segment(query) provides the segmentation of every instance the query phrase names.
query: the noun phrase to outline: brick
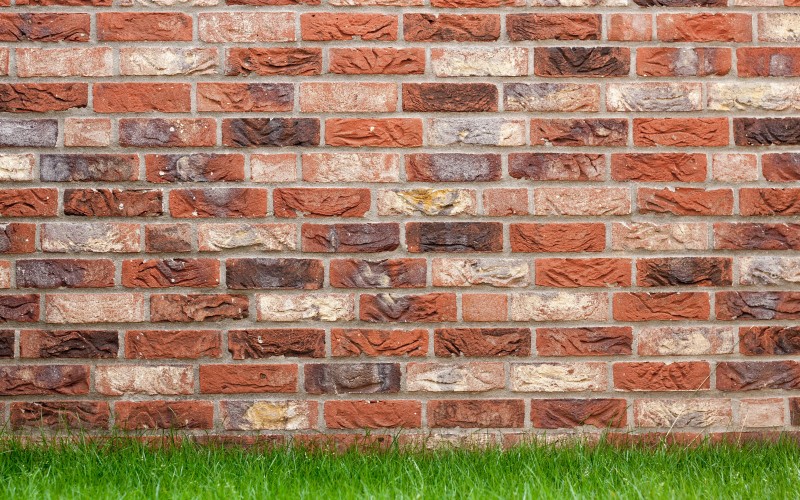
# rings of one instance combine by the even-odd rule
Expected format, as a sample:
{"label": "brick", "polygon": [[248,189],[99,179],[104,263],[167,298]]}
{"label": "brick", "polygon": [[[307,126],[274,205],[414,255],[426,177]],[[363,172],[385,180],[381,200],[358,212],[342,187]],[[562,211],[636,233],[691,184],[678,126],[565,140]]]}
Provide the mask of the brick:
{"label": "brick", "polygon": [[623,112],[681,112],[700,111],[702,107],[702,85],[694,83],[670,82],[661,82],[659,83],[638,83],[634,84],[618,83],[611,83],[607,84],[606,103],[608,111]]}
{"label": "brick", "polygon": [[318,48],[260,47],[237,47],[228,49],[226,53],[226,65],[225,74],[231,76],[255,74],[261,76],[286,75],[319,75],[322,71],[322,50]]}
{"label": "brick", "polygon": [[670,429],[688,427],[702,428],[730,424],[733,418],[730,400],[715,398],[689,398],[687,399],[651,399],[639,400],[634,403],[634,420],[636,425],[647,428],[661,427]]}
{"label": "brick", "polygon": [[462,315],[464,321],[476,321],[480,322],[499,321],[506,321],[508,318],[508,299],[506,295],[500,294],[479,294],[464,294],[462,297]]}
{"label": "brick", "polygon": [[535,260],[535,282],[538,286],[561,287],[617,287],[622,286],[626,287],[631,285],[631,259],[598,258],[592,259],[573,259],[546,258]]}
{"label": "brick", "polygon": [[318,145],[320,140],[319,119],[311,118],[235,118],[222,120],[222,144],[231,147],[250,147],[271,146],[275,147],[296,146],[307,146]]}
{"label": "brick", "polygon": [[714,223],[714,248],[723,249],[774,250],[787,250],[800,248],[800,225],[796,224],[774,223]]}
{"label": "brick", "polygon": [[592,84],[566,83],[508,83],[503,85],[504,107],[505,111],[556,112],[599,112],[600,100],[600,85]]}
{"label": "brick", "polygon": [[15,50],[17,69],[17,76],[22,78],[37,77],[103,77],[112,76],[113,66],[112,49],[107,48],[61,48],[55,49],[23,48]]}
{"label": "brick", "polygon": [[791,355],[800,353],[800,329],[792,326],[767,326],[763,327],[743,327],[739,329],[739,349],[742,354],[749,355]]}
{"label": "brick", "polygon": [[605,363],[591,362],[587,363],[515,363],[510,366],[510,390],[516,392],[580,392],[589,391],[594,392],[605,391],[608,385],[607,367]]}
{"label": "brick", "polygon": [[624,427],[627,422],[626,413],[627,402],[622,399],[533,399],[531,403],[531,423],[535,428],[551,429],[570,428],[590,425],[601,429]]}
{"label": "brick", "polygon": [[608,319],[608,301],[605,293],[578,293],[556,292],[529,292],[525,293],[511,293],[510,298],[510,321],[576,321],[580,320],[595,321],[603,321]]}
{"label": "brick", "polygon": [[6,396],[25,395],[84,395],[89,393],[89,366],[83,365],[29,365],[17,364],[0,366],[0,395]]}
{"label": "brick", "polygon": [[219,263],[216,259],[189,259],[181,258],[171,259],[152,259],[148,260],[138,259],[125,260],[122,264],[122,286],[130,288],[155,288],[178,287],[212,288],[219,285],[220,268]]}
{"label": "brick", "polygon": [[316,82],[312,83],[300,83],[300,111],[305,113],[316,112],[391,112],[396,110],[397,94],[397,86],[393,83],[361,83],[339,82]]}
{"label": "brick", "polygon": [[425,52],[423,48],[386,48],[361,47],[357,48],[332,48],[328,50],[330,60],[329,65],[329,72],[339,74],[375,74],[388,75],[423,74],[425,70]]}
{"label": "brick", "polygon": [[690,77],[723,76],[729,74],[731,67],[731,49],[723,48],[684,48],[662,47],[641,47],[636,50],[636,73],[642,76],[665,77]]}
{"label": "brick", "polygon": [[100,189],[65,189],[63,205],[65,215],[73,215],[99,217],[154,217],[162,214],[162,203],[161,192],[156,190],[122,190]]}
{"label": "brick", "polygon": [[601,33],[601,16],[597,14],[508,14],[506,18],[507,32],[511,41],[538,40],[599,40]]}
{"label": "brick", "polygon": [[77,118],[71,117],[64,120],[64,145],[67,147],[108,147],[111,143],[111,120],[103,118]]}
{"label": "brick", "polygon": [[105,402],[85,401],[51,401],[47,402],[16,402],[11,404],[10,415],[10,422],[13,429],[32,428],[39,429],[43,427],[61,429],[65,428],[90,430],[95,429],[108,429],[110,417],[109,403]]}
{"label": "brick", "polygon": [[330,322],[343,321],[352,321],[355,317],[355,297],[351,294],[332,294],[319,293],[315,294],[283,295],[256,295],[259,321],[274,321],[283,322],[309,320]]}
{"label": "brick", "polygon": [[741,424],[744,427],[754,428],[781,427],[784,425],[784,400],[779,398],[771,398],[769,399],[742,399],[739,403],[739,409]]}
{"label": "brick", "polygon": [[199,371],[200,393],[220,394],[271,393],[289,393],[296,392],[298,381],[298,370],[297,365],[283,365],[271,364],[257,365],[250,364],[246,365],[201,365]]}
{"label": "brick", "polygon": [[638,286],[732,286],[732,259],[720,257],[684,257],[682,258],[656,258],[638,259],[636,263],[637,275]]}
{"label": "brick", "polygon": [[733,329],[722,326],[698,326],[664,327],[655,326],[643,328],[639,332],[639,354],[645,356],[696,356],[706,354],[729,354],[733,352]]}
{"label": "brick", "polygon": [[125,358],[132,359],[185,359],[216,358],[220,357],[221,351],[220,332],[212,330],[130,330],[125,333]]}
{"label": "brick", "polygon": [[48,294],[45,298],[45,322],[50,323],[117,323],[140,322],[145,321],[145,301],[143,295],[135,293],[110,293],[106,294],[88,293],[80,294]]}
{"label": "brick", "polygon": [[314,428],[318,411],[316,402],[294,401],[271,401],[222,401],[220,405],[223,425],[226,430],[293,430]]}
{"label": "brick", "polygon": [[622,362],[613,364],[613,373],[614,387],[619,390],[628,391],[688,391],[707,390],[710,386],[710,368],[708,362],[675,362],[671,363],[653,362]]}
{"label": "brick", "polygon": [[[35,251],[36,237],[36,225],[24,223],[6,223],[0,225],[0,253],[9,254],[31,253]],[[42,248],[44,249],[44,243]]]}
{"label": "brick", "polygon": [[796,390],[800,385],[800,363],[793,361],[773,361],[759,362],[755,361],[731,362],[726,362],[717,363],[716,378],[716,388],[721,391],[744,391],[768,389],[777,389]]}
{"label": "brick", "polygon": [[774,145],[783,146],[800,144],[800,118],[733,118],[734,139],[736,146],[761,146]]}
{"label": "brick", "polygon": [[363,40],[377,40],[382,41],[397,40],[398,32],[398,17],[389,15],[360,13],[356,14],[345,14],[318,12],[314,13],[304,13],[300,17],[302,39],[315,41],[338,40],[348,40],[356,38]]}
{"label": "brick", "polygon": [[631,213],[630,192],[625,188],[550,188],[544,187],[534,189],[533,193],[534,203],[534,215],[584,216],[626,215]]}
{"label": "brick", "polygon": [[509,229],[512,252],[601,252],[606,246],[605,225],[596,223],[511,223]]}
{"label": "brick", "polygon": [[422,120],[416,119],[357,119],[338,118],[325,120],[325,144],[332,146],[357,147],[422,147]]}
{"label": "brick", "polygon": [[310,182],[322,182],[326,183],[341,182],[397,182],[399,178],[399,159],[397,155],[381,153],[310,153],[302,155],[303,180]]}
{"label": "brick", "polygon": [[409,252],[415,253],[422,252],[497,252],[503,250],[502,223],[482,222],[463,223],[457,222],[420,222],[420,223],[406,223],[406,242]]}
{"label": "brick", "polygon": [[[741,154],[717,153],[712,155],[712,175],[714,179],[723,182],[736,183],[758,180],[758,169],[755,155],[747,154]],[[769,162],[762,160],[765,168],[764,173],[765,177],[770,180],[767,173]]]}
{"label": "brick", "polygon": [[473,112],[498,111],[498,90],[496,85],[485,83],[402,83],[402,92],[403,110],[413,112]]}
{"label": "brick", "polygon": [[428,425],[435,428],[522,428],[524,423],[524,410],[525,404],[523,400],[508,400],[497,399],[493,400],[437,400],[429,401],[427,405]]}
{"label": "brick", "polygon": [[335,259],[330,262],[329,280],[332,287],[339,288],[422,288],[426,286],[427,264],[424,259],[392,259],[374,260],[352,259]]}
{"label": "brick", "polygon": [[736,49],[737,63],[737,76],[742,77],[785,77],[800,76],[800,48],[786,47],[744,47]]}
{"label": "brick", "polygon": [[40,176],[43,181],[60,182],[83,181],[105,181],[112,182],[117,181],[138,180],[139,160],[136,155],[112,154],[45,154],[40,157]]}
{"label": "brick", "polygon": [[0,156],[0,181],[4,182],[23,181],[32,181],[34,176],[33,172],[35,164],[35,157],[31,154],[4,154]]}
{"label": "brick", "polygon": [[421,363],[415,362],[406,364],[406,389],[410,392],[484,392],[497,389],[502,389],[505,385],[504,367],[502,363],[490,362],[475,362],[454,364],[434,363]]}
{"label": "brick", "polygon": [[240,181],[244,180],[244,156],[235,154],[220,154],[197,153],[184,155],[176,154],[151,154],[145,155],[146,178],[148,182],[158,183],[187,181],[191,182]]}
{"label": "brick", "polygon": [[665,321],[708,320],[710,313],[709,294],[696,292],[665,292],[659,293],[631,292],[614,294],[613,301],[614,319],[622,321]]}
{"label": "brick", "polygon": [[630,71],[630,49],[621,47],[536,47],[534,51],[534,72],[537,76],[556,77],[607,77],[626,76]]}
{"label": "brick", "polygon": [[16,261],[16,282],[18,288],[93,288],[114,287],[115,264],[110,259],[28,259]]}
{"label": "brick", "polygon": [[471,49],[431,49],[431,63],[433,74],[439,77],[495,76],[526,76],[528,72],[528,50],[523,48]]}
{"label": "brick", "polygon": [[378,215],[419,215],[438,216],[477,215],[477,196],[475,190],[417,188],[405,190],[380,190],[378,194],[377,207]]}
{"label": "brick", "polygon": [[791,153],[774,153],[762,155],[762,172],[766,180],[773,182],[788,182],[800,180],[800,155]]}
{"label": "brick", "polygon": [[387,400],[383,401],[325,401],[324,416],[327,429],[370,429],[393,428],[417,428],[421,426],[422,404],[418,401],[396,400]]}
{"label": "brick", "polygon": [[119,144],[124,147],[207,147],[216,145],[215,120],[211,118],[177,119],[149,118],[124,118],[119,120]]}
{"label": "brick", "polygon": [[27,41],[36,42],[88,42],[90,37],[90,15],[86,13],[63,14],[55,13],[32,13],[20,14],[5,13],[0,15],[0,40],[7,42]]}
{"label": "brick", "polygon": [[406,156],[405,170],[408,181],[439,182],[483,182],[495,180],[499,180],[501,176],[501,155],[488,154],[440,153],[438,154],[415,154]]}
{"label": "brick", "polygon": [[245,295],[227,294],[153,294],[150,301],[150,320],[154,322],[200,322],[244,319],[248,316],[248,299]]}
{"label": "brick", "polygon": [[652,40],[653,31],[651,14],[619,14],[615,13],[607,16],[608,30],[608,41],[648,41]]}
{"label": "brick", "polygon": [[725,146],[729,144],[728,133],[728,119],[710,118],[683,119],[673,118],[654,119],[646,118],[635,118],[633,124],[634,145],[643,146],[696,147],[709,146]]}
{"label": "brick", "polygon": [[21,330],[20,335],[20,358],[92,358],[96,359],[107,358],[116,358],[119,346],[117,332],[112,330],[55,330],[51,331],[41,330]]}
{"label": "brick", "polygon": [[226,250],[243,248],[261,251],[270,251],[293,250],[297,248],[297,231],[293,225],[283,224],[259,224],[237,223],[228,223],[224,224],[200,224],[198,228],[199,250],[204,251],[210,251],[217,252]]}
{"label": "brick", "polygon": [[528,191],[524,188],[497,188],[495,189],[485,189],[483,192],[483,200],[484,214],[490,216],[495,216],[500,217],[518,215],[525,215],[529,214]]}
{"label": "brick", "polygon": [[638,181],[663,182],[677,181],[682,182],[701,182],[706,179],[707,167],[705,154],[673,153],[621,153],[611,155],[611,173],[613,180],[626,181],[634,180]]}
{"label": "brick", "polygon": [[296,158],[294,154],[287,154],[278,153],[274,154],[251,154],[251,181],[258,183],[283,183],[295,181],[297,179]]}
{"label": "brick", "polygon": [[[0,330],[0,358],[5,359],[10,359],[15,357],[15,330]],[[425,337],[427,340],[427,332],[425,332]]]}
{"label": "brick", "polygon": [[733,191],[729,189],[716,189],[708,190],[697,188],[688,188],[679,187],[662,189],[640,188],[637,192],[638,213],[655,213],[698,216],[707,215],[731,215],[733,211]]}
{"label": "brick", "polygon": [[613,250],[677,251],[709,249],[707,225],[697,223],[665,223],[657,224],[650,222],[636,222],[632,223],[613,223],[611,229]]}
{"label": "brick", "polygon": [[149,224],[145,226],[145,252],[188,252],[192,250],[192,242],[193,238],[192,233],[191,226],[187,224]]}
{"label": "brick", "polygon": [[[55,119],[32,120],[2,119],[0,122],[0,146],[5,147],[55,147],[58,135],[58,123]],[[28,155],[4,155],[2,158],[3,170],[8,170],[9,158],[14,158],[13,163],[17,163],[23,158],[33,158]]]}
{"label": "brick", "polygon": [[747,14],[733,14],[700,13],[696,14],[657,14],[657,32],[659,40],[670,42],[748,42],[752,40],[752,25],[751,16]]}
{"label": "brick", "polygon": [[86,108],[88,101],[88,85],[83,83],[22,83],[18,84],[2,83],[0,87],[0,112],[23,113],[29,112],[42,113],[66,111],[73,108]]}
{"label": "brick", "polygon": [[304,252],[321,253],[373,253],[396,250],[400,244],[400,228],[398,223],[376,223],[374,224],[303,224],[301,237],[302,241],[302,248]]}
{"label": "brick", "polygon": [[74,223],[70,222],[49,222],[41,226],[41,234],[42,250],[46,252],[66,253],[81,252],[103,253],[108,252],[136,252],[140,251],[139,240],[140,229],[138,224],[130,224],[119,222]]}
{"label": "brick", "polygon": [[739,258],[739,283],[746,285],[783,285],[790,286],[798,281],[800,277],[800,260],[795,257],[761,256],[750,256]]}
{"label": "brick", "polygon": [[521,146],[526,144],[525,123],[520,120],[509,120],[493,118],[438,118],[429,121],[428,136],[428,143],[432,146],[444,146],[457,144],[491,146]]}
{"label": "brick", "polygon": [[166,76],[214,74],[217,70],[219,62],[218,50],[214,48],[184,47],[120,47],[119,52],[120,75],[141,76]]}
{"label": "brick", "polygon": [[531,355],[531,331],[526,328],[437,328],[434,333],[434,348],[436,356],[447,357],[455,356],[476,357],[512,356],[522,357]]}
{"label": "brick", "polygon": [[630,355],[632,351],[633,336],[631,327],[589,327],[585,328],[536,328],[536,351],[539,356],[601,356]]}
{"label": "brick", "polygon": [[[323,283],[324,267],[321,260],[309,259],[269,258],[239,258],[225,260],[226,274],[226,284],[229,289],[300,289],[311,290],[321,288]],[[214,258],[213,265],[207,265],[208,270],[216,268],[218,272],[218,262]],[[201,259],[205,261],[210,259]]]}
{"label": "brick", "polygon": [[727,291],[723,292],[716,292],[716,317],[720,320],[752,319],[765,320],[797,319],[800,315],[800,309],[798,303],[800,296],[797,292],[762,292],[740,291]]}
{"label": "brick", "polygon": [[627,144],[628,124],[627,119],[603,119],[582,118],[578,119],[531,119],[531,144],[536,145],[573,146],[623,146]]}
{"label": "brick", "polygon": [[606,175],[607,169],[605,156],[600,154],[570,153],[510,153],[508,160],[509,175],[513,178],[540,181],[595,181],[602,180]]}
{"label": "brick", "polygon": [[114,405],[115,419],[115,424],[121,428],[130,430],[137,429],[213,429],[213,403],[200,401],[143,401],[139,402],[125,401],[119,401]]}
{"label": "brick", "polygon": [[233,12],[203,12],[198,15],[198,27],[200,40],[210,43],[231,43],[282,42],[295,41],[295,14],[290,12],[256,12],[237,11]]}
{"label": "brick", "polygon": [[212,188],[208,189],[177,189],[169,192],[169,204],[171,216],[178,218],[203,218],[222,217],[245,218],[264,217],[267,212],[267,193],[265,189],[255,188]]}
{"label": "brick", "polygon": [[177,395],[192,394],[194,383],[194,374],[192,369],[189,365],[151,366],[115,366],[108,365],[95,367],[95,388],[100,394],[113,396],[126,395]]}
{"label": "brick", "polygon": [[321,329],[297,329],[272,329],[230,330],[228,337],[228,345],[233,359],[257,359],[277,356],[292,357],[306,357],[317,358],[325,356],[325,331]]}
{"label": "brick", "polygon": [[280,188],[273,191],[273,204],[275,216],[293,218],[299,215],[306,217],[363,217],[370,208],[371,195],[369,190],[352,188],[347,189],[311,188]]}
{"label": "brick", "polygon": [[336,357],[381,356],[426,356],[428,349],[428,331],[423,329],[397,329],[387,330],[358,328],[354,329],[339,329],[333,328],[331,332],[331,347],[332,355]]}
{"label": "brick", "polygon": [[437,258],[432,260],[432,281],[434,286],[451,287],[462,287],[484,285],[490,285],[494,287],[527,287],[530,283],[530,266],[524,260],[486,259],[461,259]]}
{"label": "brick", "polygon": [[500,35],[500,16],[489,14],[443,14],[407,13],[403,15],[404,37],[405,41],[426,42],[484,42],[497,40]]}
{"label": "brick", "polygon": [[97,13],[97,31],[98,41],[192,41],[192,18],[187,14],[175,12],[154,13],[134,12],[118,13]]}
{"label": "brick", "polygon": [[800,212],[800,198],[798,198],[800,190],[789,188],[744,188],[739,191],[740,202],[739,209],[741,215],[750,216],[793,215]]}
{"label": "brick", "polygon": [[707,104],[708,109],[716,111],[762,110],[775,111],[796,110],[800,109],[800,93],[794,86],[781,83],[770,83],[766,84],[743,82],[737,82],[737,86],[719,83],[709,85],[709,96]]}
{"label": "brick", "polygon": [[30,189],[0,189],[0,215],[7,217],[40,217],[55,216],[57,211],[58,199],[58,193],[56,189],[36,188]]}
{"label": "brick", "polygon": [[336,364],[310,363],[304,365],[305,385],[306,392],[310,394],[352,394],[395,393],[399,392],[401,372],[399,363],[360,363]]}
{"label": "brick", "polygon": [[381,293],[375,295],[361,294],[359,307],[361,320],[369,322],[436,322],[457,321],[457,307],[455,294],[445,293],[433,293],[422,295],[401,295]]}
{"label": "brick", "polygon": [[[191,86],[187,84],[116,83],[96,83],[93,87],[93,104],[95,112],[104,113],[150,112],[156,111],[169,113],[190,111],[191,106],[190,97]],[[119,98],[124,95],[124,99]]]}
{"label": "brick", "polygon": [[783,42],[797,42],[800,38],[797,32],[797,28],[800,18],[797,13],[762,13],[758,15],[758,38],[760,41]]}

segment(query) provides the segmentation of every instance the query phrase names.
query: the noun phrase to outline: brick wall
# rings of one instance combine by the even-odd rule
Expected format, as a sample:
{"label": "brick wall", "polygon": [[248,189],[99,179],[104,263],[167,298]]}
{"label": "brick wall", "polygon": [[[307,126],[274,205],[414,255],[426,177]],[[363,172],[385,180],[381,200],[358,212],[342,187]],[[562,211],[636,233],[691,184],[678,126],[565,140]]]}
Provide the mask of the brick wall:
{"label": "brick wall", "polygon": [[796,0],[646,0],[404,0],[17,0],[0,8],[0,252],[0,415],[16,429],[67,424],[93,430],[173,427],[220,434],[358,434],[365,428],[452,437],[487,428],[491,439],[515,439],[520,433],[615,429],[642,433],[785,429],[800,427],[800,44],[800,3]]}

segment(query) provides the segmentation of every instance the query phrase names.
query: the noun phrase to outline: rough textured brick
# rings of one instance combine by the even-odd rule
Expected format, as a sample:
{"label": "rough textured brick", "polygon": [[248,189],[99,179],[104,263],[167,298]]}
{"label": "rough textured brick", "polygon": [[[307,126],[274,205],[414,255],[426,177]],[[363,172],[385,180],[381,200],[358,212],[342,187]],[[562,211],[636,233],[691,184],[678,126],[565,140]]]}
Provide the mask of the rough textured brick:
{"label": "rough textured brick", "polygon": [[404,432],[400,440],[416,443],[431,430],[427,446],[510,445],[550,433],[549,440],[611,429],[614,439],[728,439],[733,433],[762,438],[800,427],[800,256],[800,48],[799,0],[0,0],[0,182],[0,408],[11,431],[48,434],[75,428],[100,438],[119,430],[203,433],[202,441],[336,443],[340,448]]}

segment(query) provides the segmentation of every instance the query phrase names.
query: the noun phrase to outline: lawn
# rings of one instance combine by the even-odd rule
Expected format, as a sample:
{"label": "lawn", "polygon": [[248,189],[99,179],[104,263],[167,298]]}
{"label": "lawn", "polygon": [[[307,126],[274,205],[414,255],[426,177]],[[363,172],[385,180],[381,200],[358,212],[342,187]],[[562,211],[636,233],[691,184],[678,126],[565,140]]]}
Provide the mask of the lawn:
{"label": "lawn", "polygon": [[131,440],[116,440],[113,444],[29,445],[6,439],[0,446],[0,498],[18,499],[75,498],[279,498],[482,498],[800,498],[800,447],[787,441],[774,444],[676,446],[614,446],[607,444],[558,446],[522,446],[506,450],[383,451],[335,453],[286,448],[266,450],[190,445],[155,449]]}

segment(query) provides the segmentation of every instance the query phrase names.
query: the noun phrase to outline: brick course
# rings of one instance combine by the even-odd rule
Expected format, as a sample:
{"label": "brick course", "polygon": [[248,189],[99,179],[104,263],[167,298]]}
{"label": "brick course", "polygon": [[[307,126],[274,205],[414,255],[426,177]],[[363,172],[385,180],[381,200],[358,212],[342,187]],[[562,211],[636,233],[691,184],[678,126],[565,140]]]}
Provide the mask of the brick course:
{"label": "brick course", "polygon": [[116,427],[146,432],[167,429],[232,436],[261,431],[311,442],[319,432],[342,438],[359,432],[430,434],[457,441],[477,431],[496,442],[514,442],[521,434],[586,432],[687,433],[800,429],[800,222],[800,9],[796,0],[289,0],[15,0],[0,8],[0,358],[0,419],[15,429],[77,427],[102,434]]}

